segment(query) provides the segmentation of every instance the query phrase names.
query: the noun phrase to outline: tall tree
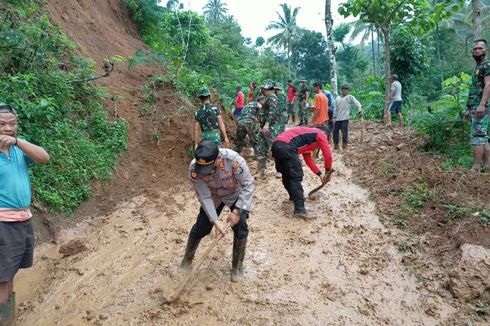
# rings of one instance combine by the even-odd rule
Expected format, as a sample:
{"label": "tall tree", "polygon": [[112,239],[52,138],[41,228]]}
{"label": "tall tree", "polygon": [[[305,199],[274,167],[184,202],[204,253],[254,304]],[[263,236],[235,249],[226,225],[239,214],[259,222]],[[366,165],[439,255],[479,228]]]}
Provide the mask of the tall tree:
{"label": "tall tree", "polygon": [[335,55],[335,46],[332,35],[333,25],[333,21],[331,9],[331,0],[325,0],[325,24],[326,28],[328,49],[330,65],[330,73],[332,93],[333,93],[335,97],[338,93],[337,71]]}
{"label": "tall tree", "polygon": [[438,20],[444,19],[448,17],[458,10],[464,4],[463,0],[442,0],[433,4],[428,0],[351,0],[340,5],[339,11],[344,17],[351,16],[358,17],[362,22],[374,24],[382,32],[384,40],[385,60],[385,104],[388,105],[390,98],[391,56],[391,49],[390,38],[392,29],[404,24],[409,26],[413,32],[423,34],[432,28]]}
{"label": "tall tree", "polygon": [[300,8],[298,7],[293,9],[285,3],[282,3],[281,6],[282,10],[282,14],[278,12],[277,13],[279,19],[276,21],[272,21],[266,28],[266,30],[273,30],[280,31],[275,35],[268,39],[268,43],[270,43],[274,46],[279,48],[283,48],[287,50],[288,66],[288,76],[291,77],[291,55],[292,51],[293,39],[296,35],[297,31],[297,26],[296,19],[298,12]]}
{"label": "tall tree", "polygon": [[203,6],[204,11],[203,12],[206,19],[209,23],[214,24],[215,24],[220,21],[225,19],[227,14],[228,10],[226,3],[225,3],[220,0],[208,0],[208,1],[204,7]]}
{"label": "tall tree", "polygon": [[481,36],[482,25],[481,20],[481,15],[482,5],[480,0],[472,0],[471,2],[473,14],[473,40],[479,39]]}
{"label": "tall tree", "polygon": [[327,49],[327,45],[322,33],[317,32],[304,29],[299,29],[298,34],[293,43],[293,50],[291,58],[292,64],[295,68],[298,75],[308,80],[326,81],[329,74],[329,70]]}

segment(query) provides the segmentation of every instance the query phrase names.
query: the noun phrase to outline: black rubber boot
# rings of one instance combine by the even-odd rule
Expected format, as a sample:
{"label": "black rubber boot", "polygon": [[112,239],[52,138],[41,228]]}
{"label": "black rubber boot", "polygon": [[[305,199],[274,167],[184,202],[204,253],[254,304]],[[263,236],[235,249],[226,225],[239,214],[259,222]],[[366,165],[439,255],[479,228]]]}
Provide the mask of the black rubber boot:
{"label": "black rubber boot", "polygon": [[201,240],[201,239],[196,240],[189,236],[188,239],[185,255],[184,256],[180,266],[182,268],[186,268],[190,266],[193,260],[197,249]]}
{"label": "black rubber boot", "polygon": [[244,274],[243,273],[243,264],[247,242],[247,238],[240,240],[234,238],[233,248],[232,269],[231,277],[231,281],[235,283],[240,282],[243,278]]}

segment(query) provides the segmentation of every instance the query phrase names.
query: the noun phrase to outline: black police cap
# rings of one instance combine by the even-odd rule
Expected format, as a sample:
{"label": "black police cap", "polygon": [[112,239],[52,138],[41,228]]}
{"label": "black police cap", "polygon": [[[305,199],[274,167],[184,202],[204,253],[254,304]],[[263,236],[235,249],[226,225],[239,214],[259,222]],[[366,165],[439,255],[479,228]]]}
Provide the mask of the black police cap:
{"label": "black police cap", "polygon": [[204,175],[209,174],[213,170],[215,161],[219,154],[219,150],[218,146],[215,142],[211,141],[202,141],[198,146],[196,150],[194,155],[196,162],[195,167],[195,171],[197,174]]}

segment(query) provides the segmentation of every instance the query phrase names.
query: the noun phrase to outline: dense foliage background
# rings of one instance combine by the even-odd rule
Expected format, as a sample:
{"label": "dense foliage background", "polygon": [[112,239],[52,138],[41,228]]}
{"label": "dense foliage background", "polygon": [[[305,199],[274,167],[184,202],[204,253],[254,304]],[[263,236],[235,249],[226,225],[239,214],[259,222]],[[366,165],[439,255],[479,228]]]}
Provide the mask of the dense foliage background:
{"label": "dense foliage background", "polygon": [[53,209],[71,210],[80,204],[90,193],[89,181],[110,178],[112,169],[120,152],[126,149],[127,144],[126,125],[123,121],[108,122],[101,99],[106,95],[105,90],[91,85],[83,81],[94,76],[93,62],[77,57],[74,53],[75,47],[58,28],[52,25],[41,1],[8,0],[0,4],[0,55],[0,101],[11,104],[17,109],[19,116],[19,136],[46,148],[52,157],[48,165],[35,165],[32,170],[32,181],[37,197]]}
{"label": "dense foliage background", "polygon": [[[125,123],[121,121],[108,121],[101,101],[108,96],[107,91],[86,81],[94,76],[93,62],[74,55],[75,47],[59,29],[51,23],[42,1],[8,0],[0,3],[0,101],[11,103],[19,110],[21,136],[48,149],[53,159],[47,166],[35,166],[32,180],[38,197],[54,209],[71,210],[90,194],[89,180],[108,179],[119,153],[127,148]],[[200,87],[206,86],[217,89],[220,103],[230,110],[234,99],[236,86],[241,85],[245,92],[250,81],[257,81],[259,85],[267,80],[275,81],[285,86],[288,78],[322,82],[330,88],[330,66],[327,43],[322,33],[305,29],[296,25],[296,16],[301,14],[301,9],[284,4],[271,14],[271,24],[263,27],[278,33],[268,39],[262,37],[252,40],[242,35],[240,25],[227,11],[226,2],[222,0],[209,0],[202,15],[187,10],[179,0],[170,0],[163,4],[158,0],[123,0],[152,54],[139,51],[131,58],[120,58],[130,66],[150,62],[164,64],[168,72],[166,76],[157,76],[160,82],[172,82],[187,97],[194,99]],[[409,13],[394,13],[396,17],[390,25],[390,61],[392,73],[398,74],[404,87],[404,112],[410,124],[428,136],[427,151],[445,155],[444,167],[450,169],[453,165],[469,166],[471,162],[467,122],[462,119],[471,72],[475,63],[471,56],[472,38],[472,14],[470,1],[454,0],[409,0],[410,5],[425,15],[419,29],[415,27]],[[357,21],[336,25],[333,34],[336,50],[338,85],[349,84],[353,94],[360,100],[369,119],[381,119],[384,107],[385,43],[382,31],[372,22],[363,19],[362,0],[349,0],[341,10],[344,15],[360,14]],[[482,37],[490,38],[490,0],[481,0]],[[450,5],[451,12],[440,13]]]}

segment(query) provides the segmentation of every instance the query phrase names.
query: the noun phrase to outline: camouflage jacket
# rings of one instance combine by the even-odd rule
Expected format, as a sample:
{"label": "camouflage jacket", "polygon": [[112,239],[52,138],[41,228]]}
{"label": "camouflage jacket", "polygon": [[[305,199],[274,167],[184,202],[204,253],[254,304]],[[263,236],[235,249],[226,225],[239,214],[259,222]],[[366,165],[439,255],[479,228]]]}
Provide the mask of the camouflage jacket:
{"label": "camouflage jacket", "polygon": [[217,117],[221,114],[219,108],[212,104],[208,103],[201,108],[196,111],[195,116],[195,121],[199,123],[202,131],[206,131],[215,130],[219,128],[218,121]]}
{"label": "camouflage jacket", "polygon": [[[490,76],[490,63],[488,59],[484,59],[480,64],[476,65],[475,69],[472,75],[472,81],[471,86],[469,90],[468,96],[467,107],[469,109],[475,109],[479,106],[483,94],[483,90],[485,86],[484,80],[486,76]],[[486,104],[488,107],[488,102]]]}
{"label": "camouflage jacket", "polygon": [[302,100],[306,100],[306,96],[308,91],[308,87],[305,83],[305,85],[301,85],[300,88],[299,93],[298,91],[298,96],[300,101]]}
{"label": "camouflage jacket", "polygon": [[252,121],[257,121],[260,109],[259,108],[259,103],[257,102],[252,101],[247,104],[246,105],[242,110],[240,115],[238,119],[239,122]]}
{"label": "camouflage jacket", "polygon": [[267,122],[269,126],[269,127],[275,124],[276,122],[278,106],[278,99],[276,95],[272,94],[267,97],[265,102],[260,111],[259,116],[260,126],[262,129]]}
{"label": "camouflage jacket", "polygon": [[277,113],[279,117],[279,123],[286,125],[288,121],[289,118],[287,104],[287,98],[286,94],[282,93],[277,96],[278,100],[278,108]]}

